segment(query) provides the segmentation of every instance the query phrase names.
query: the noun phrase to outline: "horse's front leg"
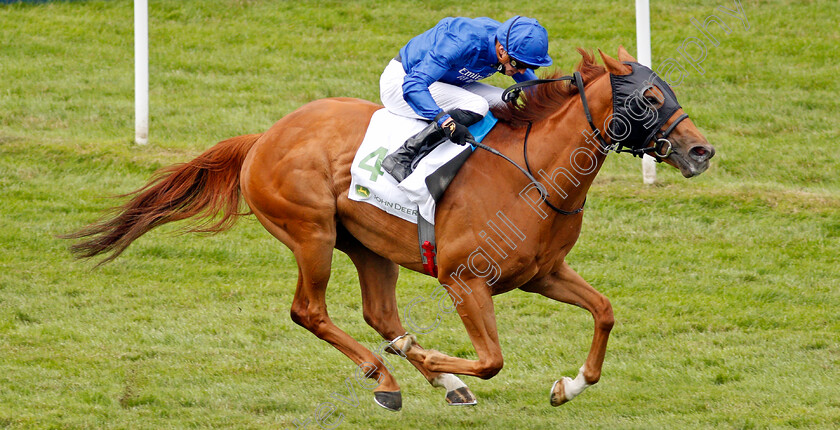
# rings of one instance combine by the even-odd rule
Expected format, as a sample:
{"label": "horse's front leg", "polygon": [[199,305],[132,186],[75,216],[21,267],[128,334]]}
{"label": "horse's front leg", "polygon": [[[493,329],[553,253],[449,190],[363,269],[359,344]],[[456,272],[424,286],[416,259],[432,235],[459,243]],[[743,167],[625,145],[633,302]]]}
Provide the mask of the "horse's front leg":
{"label": "horse's front leg", "polygon": [[614,323],[612,307],[608,299],[592,287],[564,261],[559,268],[549,276],[532,281],[519,288],[525,291],[537,293],[552,299],[584,308],[592,314],[594,319],[594,334],[589,354],[585,363],[575,379],[565,377],[555,382],[551,391],[551,404],[556,407],[570,400],[579,394],[589,386],[599,381],[606,350],[609,335]]}
{"label": "horse's front leg", "polygon": [[443,284],[448,290],[478,356],[478,360],[470,360],[449,356],[434,350],[425,350],[412,345],[412,336],[401,340],[394,345],[401,349],[410,359],[422,361],[427,369],[433,371],[474,376],[484,379],[488,379],[496,375],[504,365],[496,325],[493,302],[489,289],[484,282],[484,278],[476,278],[469,280],[458,279],[458,281],[442,278]]}
{"label": "horse's front leg", "polygon": [[[380,351],[402,355],[418,369],[432,386],[446,389],[445,399],[449,405],[474,405],[478,401],[463,381],[453,374],[433,372],[425,368],[424,361],[407,356],[401,351],[395,351],[393,344],[403,346],[414,345],[414,349],[423,350],[411,337],[411,344],[404,341],[407,332],[400,320],[395,290],[399,270],[396,264],[372,252],[350,236],[345,234],[336,246],[350,257],[358,271],[362,296],[364,320],[385,339],[392,342],[381,345]],[[388,362],[383,356],[382,360]]]}

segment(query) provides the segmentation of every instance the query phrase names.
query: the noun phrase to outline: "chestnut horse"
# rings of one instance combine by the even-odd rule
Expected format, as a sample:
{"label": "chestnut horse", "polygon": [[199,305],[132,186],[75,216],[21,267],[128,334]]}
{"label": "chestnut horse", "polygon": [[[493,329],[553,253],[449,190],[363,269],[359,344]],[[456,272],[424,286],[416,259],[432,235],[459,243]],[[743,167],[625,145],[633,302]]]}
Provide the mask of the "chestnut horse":
{"label": "chestnut horse", "polygon": [[[563,377],[552,386],[550,401],[555,406],[572,399],[600,378],[608,337],[614,322],[610,301],[591,286],[564,261],[579,236],[587,192],[609,151],[591,139],[591,124],[604,124],[614,111],[611,77],[631,75],[633,58],[621,47],[617,60],[600,53],[606,67],[595,64],[593,56],[579,49],[583,57],[577,68],[585,85],[583,94],[569,82],[550,82],[527,91],[524,100],[493,109],[501,121],[483,142],[534,173],[541,183],[539,187],[502,158],[478,149],[458,173],[437,208],[436,227],[440,291],[452,299],[479,359],[463,359],[421,347],[401,324],[395,293],[399,265],[422,273],[416,226],[369,205],[349,199],[350,165],[373,113],[382,106],[358,99],[336,98],[314,101],[285,116],[264,133],[235,137],[219,143],[192,161],[163,169],[113,216],[65,237],[88,238],[72,247],[82,258],[110,252],[105,261],[115,258],[134,240],[157,225],[188,218],[204,221],[192,231],[222,231],[239,217],[240,195],[263,226],[292,251],[300,268],[290,318],[342,352],[365,370],[366,376],[379,382],[373,397],[379,405],[395,411],[402,407],[398,383],[381,358],[336,326],[328,316],[325,300],[334,247],[347,254],[358,270],[365,321],[390,343],[386,351],[403,355],[436,387],[445,387],[450,404],[475,404],[474,396],[455,374],[491,378],[501,370],[503,362],[491,296],[518,289],[588,309],[594,318],[594,335],[588,355],[576,378]],[[657,149],[662,159],[689,177],[705,172],[714,150],[680,108],[663,123],[670,134],[668,155]],[[642,96],[661,103],[662,89],[647,87]],[[656,141],[638,142],[638,148],[655,147]],[[543,200],[538,188],[549,192]],[[527,155],[522,149],[527,134]]]}

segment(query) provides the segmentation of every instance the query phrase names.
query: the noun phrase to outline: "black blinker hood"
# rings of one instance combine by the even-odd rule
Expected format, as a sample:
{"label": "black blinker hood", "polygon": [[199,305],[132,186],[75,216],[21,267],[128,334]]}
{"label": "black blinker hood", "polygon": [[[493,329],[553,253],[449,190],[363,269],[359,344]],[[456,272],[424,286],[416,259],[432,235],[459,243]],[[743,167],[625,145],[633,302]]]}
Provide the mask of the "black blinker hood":
{"label": "black blinker hood", "polygon": [[[614,116],[607,131],[613,142],[619,147],[627,147],[635,149],[646,147],[660,129],[680,107],[675,95],[668,84],[649,68],[636,62],[624,62],[632,67],[632,72],[627,75],[610,75],[613,97]],[[644,94],[650,87],[657,87],[665,97],[662,106],[658,108],[645,99]]]}

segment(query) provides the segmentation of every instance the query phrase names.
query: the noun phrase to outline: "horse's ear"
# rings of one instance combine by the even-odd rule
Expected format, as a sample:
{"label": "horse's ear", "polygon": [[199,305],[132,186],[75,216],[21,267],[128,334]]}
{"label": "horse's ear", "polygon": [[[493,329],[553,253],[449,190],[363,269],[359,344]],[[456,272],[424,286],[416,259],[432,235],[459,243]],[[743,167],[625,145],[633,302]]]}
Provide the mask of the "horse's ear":
{"label": "horse's ear", "polygon": [[626,62],[638,62],[624,47],[620,45],[618,49],[618,57],[619,61]]}
{"label": "horse's ear", "polygon": [[608,72],[614,75],[626,75],[632,73],[632,68],[628,65],[624,64],[617,60],[604,53],[599,49],[599,53],[601,57],[604,62]]}

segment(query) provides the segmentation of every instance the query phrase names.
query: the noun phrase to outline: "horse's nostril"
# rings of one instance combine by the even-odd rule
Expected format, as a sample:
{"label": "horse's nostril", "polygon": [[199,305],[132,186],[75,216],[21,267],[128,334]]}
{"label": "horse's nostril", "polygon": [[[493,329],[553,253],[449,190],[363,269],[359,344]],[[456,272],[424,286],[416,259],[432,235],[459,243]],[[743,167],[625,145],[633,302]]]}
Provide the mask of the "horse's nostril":
{"label": "horse's nostril", "polygon": [[714,155],[714,150],[712,147],[700,146],[695,146],[690,149],[689,153],[691,157],[699,161],[703,161],[712,158]]}

